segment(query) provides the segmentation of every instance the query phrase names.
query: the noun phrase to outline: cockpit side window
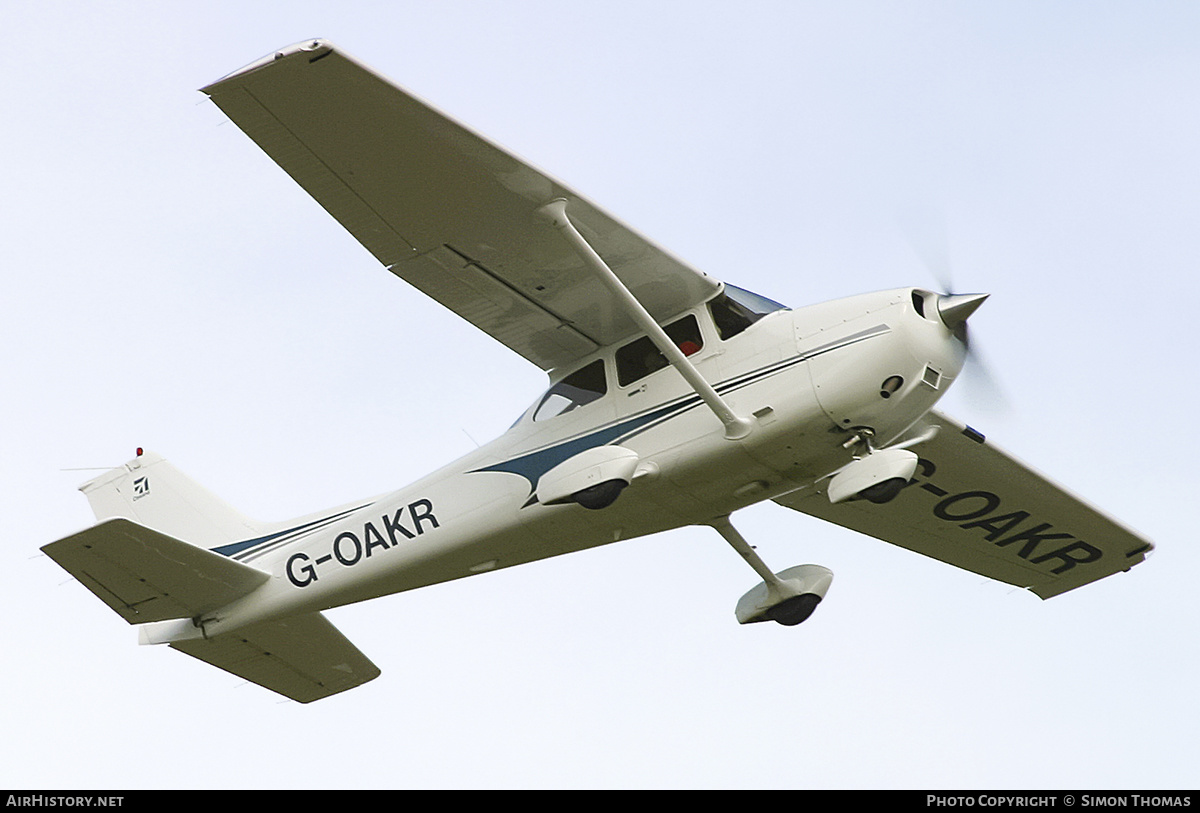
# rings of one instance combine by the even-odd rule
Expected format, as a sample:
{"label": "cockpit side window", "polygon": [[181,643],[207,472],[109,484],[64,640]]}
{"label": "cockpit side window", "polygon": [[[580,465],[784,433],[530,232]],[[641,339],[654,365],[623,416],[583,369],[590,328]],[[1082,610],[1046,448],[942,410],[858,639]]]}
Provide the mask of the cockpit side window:
{"label": "cockpit side window", "polygon": [[749,291],[726,284],[722,293],[709,302],[708,307],[721,340],[727,340],[739,334],[769,313],[785,309],[783,305]]}
{"label": "cockpit side window", "polygon": [[596,360],[559,381],[549,389],[535,408],[533,416],[534,421],[546,420],[573,410],[599,399],[607,393],[607,386],[603,360]]}
{"label": "cockpit side window", "polygon": [[[615,352],[619,386],[626,386],[658,370],[668,366],[669,362],[649,337],[642,337],[620,348]],[[694,315],[689,315],[663,328],[668,336],[685,355],[691,355],[702,349],[703,342],[698,321]]]}

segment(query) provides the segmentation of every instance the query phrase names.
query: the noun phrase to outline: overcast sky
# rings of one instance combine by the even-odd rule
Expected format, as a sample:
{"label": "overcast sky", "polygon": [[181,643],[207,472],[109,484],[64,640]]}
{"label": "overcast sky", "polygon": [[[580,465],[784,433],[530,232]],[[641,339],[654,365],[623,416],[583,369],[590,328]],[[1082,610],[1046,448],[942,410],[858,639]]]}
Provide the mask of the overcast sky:
{"label": "overcast sky", "polygon": [[[1197,270],[1200,263],[1200,7],[1194,3],[1018,2],[510,2],[10,3],[5,15],[0,373],[3,704],[0,785],[54,788],[577,787],[1196,788],[1197,542],[1194,534]],[[467,124],[532,161],[695,267],[796,307],[858,292],[939,282],[922,256],[948,258],[955,288],[992,293],[971,328],[1004,399],[963,380],[943,409],[1155,541],[1156,553],[1135,570],[1047,601],[767,503],[734,518],[774,569],[816,561],[837,574],[827,600],[802,627],[738,626],[732,608],[758,578],[711,529],[686,529],[332,611],[327,615],[384,673],[370,685],[302,706],[166,648],[137,646],[136,632],[37,549],[94,521],[78,484],[147,446],[252,516],[279,521],[399,487],[502,433],[546,383],[531,365],[390,275],[195,89],[281,46],[322,36]]]}

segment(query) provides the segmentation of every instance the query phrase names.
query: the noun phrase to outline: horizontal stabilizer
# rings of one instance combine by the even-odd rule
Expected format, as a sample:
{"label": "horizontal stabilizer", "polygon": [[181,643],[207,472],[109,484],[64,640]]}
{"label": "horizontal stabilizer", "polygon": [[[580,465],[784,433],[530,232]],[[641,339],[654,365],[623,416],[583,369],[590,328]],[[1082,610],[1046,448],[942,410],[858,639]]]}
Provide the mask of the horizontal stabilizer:
{"label": "horizontal stabilizer", "polygon": [[244,595],[268,580],[269,574],[158,532],[127,519],[115,518],[42,547],[44,552],[132,625],[178,618],[192,618],[214,610]]}
{"label": "horizontal stabilizer", "polygon": [[355,687],[376,678],[381,671],[347,639],[319,612],[283,620],[262,623],[209,639],[198,639],[170,643],[171,647],[301,703],[308,703]]}

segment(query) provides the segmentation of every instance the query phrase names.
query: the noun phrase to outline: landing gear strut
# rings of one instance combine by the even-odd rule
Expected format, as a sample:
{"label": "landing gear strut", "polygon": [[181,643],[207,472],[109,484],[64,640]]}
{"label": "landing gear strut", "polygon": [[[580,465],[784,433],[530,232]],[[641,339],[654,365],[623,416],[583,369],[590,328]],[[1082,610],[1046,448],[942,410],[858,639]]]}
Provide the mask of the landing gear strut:
{"label": "landing gear strut", "polygon": [[735,613],[738,622],[743,624],[771,621],[793,627],[807,619],[824,597],[832,581],[833,573],[820,565],[801,565],[774,574],[730,522],[727,515],[709,523],[764,580],[746,594],[738,602]]}

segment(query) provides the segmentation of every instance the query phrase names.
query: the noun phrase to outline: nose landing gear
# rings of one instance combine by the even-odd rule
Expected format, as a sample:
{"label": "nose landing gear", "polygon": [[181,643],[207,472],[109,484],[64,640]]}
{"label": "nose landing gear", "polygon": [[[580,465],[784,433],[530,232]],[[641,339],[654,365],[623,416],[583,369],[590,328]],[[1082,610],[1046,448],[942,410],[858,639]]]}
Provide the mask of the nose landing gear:
{"label": "nose landing gear", "polygon": [[802,565],[773,573],[725,516],[714,520],[710,523],[764,580],[739,599],[734,615],[741,624],[771,621],[787,626],[794,626],[807,619],[824,597],[832,581],[832,571],[819,565]]}

